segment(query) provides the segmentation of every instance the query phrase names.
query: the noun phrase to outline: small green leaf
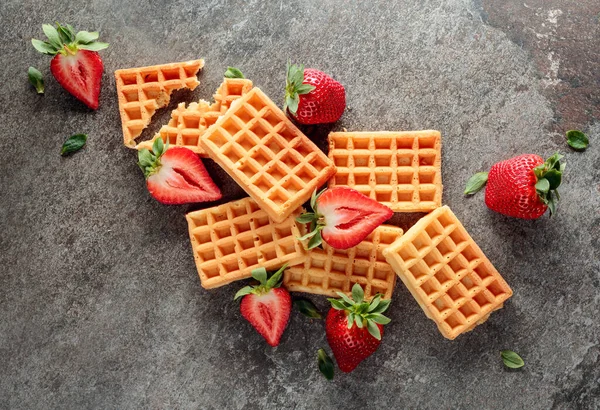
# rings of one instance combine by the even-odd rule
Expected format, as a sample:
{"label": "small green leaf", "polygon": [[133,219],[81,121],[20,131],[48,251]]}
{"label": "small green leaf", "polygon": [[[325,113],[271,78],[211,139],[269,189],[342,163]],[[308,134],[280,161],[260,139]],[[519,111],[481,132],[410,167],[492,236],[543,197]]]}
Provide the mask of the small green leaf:
{"label": "small green leaf", "polygon": [[344,293],[340,292],[336,292],[344,302],[345,302],[349,305],[353,305],[354,303],[354,302],[349,296]]}
{"label": "small green leaf", "polygon": [[355,315],[354,317],[354,321],[358,328],[362,329],[363,327],[363,320],[361,316],[359,315]]}
{"label": "small green leaf", "polygon": [[315,248],[322,244],[322,238],[320,230],[317,230],[315,236],[311,237],[307,245],[307,249],[310,250]]}
{"label": "small green leaf", "polygon": [[79,31],[76,35],[74,40],[80,44],[88,44],[92,42],[93,42],[99,38],[99,33],[97,32]]}
{"label": "small green leaf", "polygon": [[355,314],[352,312],[350,312],[347,317],[347,328],[350,329],[351,329],[354,323]]}
{"label": "small green leaf", "polygon": [[386,311],[388,308],[391,302],[391,300],[389,299],[382,299],[377,307],[370,312],[370,313],[375,314],[380,314]]}
{"label": "small green leaf", "polygon": [[104,49],[106,49],[109,45],[108,43],[98,42],[92,42],[94,43],[86,44],[82,44],[78,45],[79,50],[80,49],[92,51],[98,51]]}
{"label": "small green leaf", "polygon": [[311,318],[318,319],[322,319],[322,316],[314,304],[309,300],[304,298],[301,298],[294,300],[294,304],[301,313],[305,316]]}
{"label": "small green leaf", "polygon": [[71,32],[67,26],[64,26],[60,25],[57,21],[56,26],[57,24],[57,30],[60,36],[61,42],[65,44],[73,42],[75,40],[75,36],[72,31]]}
{"label": "small green leaf", "polygon": [[373,322],[373,321],[369,320],[367,322],[367,328],[369,332],[375,339],[380,340],[381,340],[381,333],[378,326]]}
{"label": "small green leaf", "polygon": [[279,286],[277,286],[281,280],[283,274],[285,270],[288,266],[287,262],[280,268],[267,280],[266,284],[267,288],[274,288]]}
{"label": "small green leaf", "polygon": [[56,28],[49,24],[43,24],[42,27],[43,30],[45,35],[47,36],[49,43],[58,49],[62,48],[63,44],[61,40],[60,36]]}
{"label": "small green leaf", "polygon": [[44,92],[44,82],[43,77],[40,71],[33,67],[29,67],[28,72],[28,78],[30,83],[35,87],[38,94],[43,94]]}
{"label": "small green leaf", "polygon": [[315,214],[313,213],[305,213],[295,218],[296,221],[300,223],[308,223],[312,222],[315,218]]}
{"label": "small green leaf", "polygon": [[310,238],[314,237],[319,231],[315,230],[313,230],[298,238],[296,240],[303,241]]}
{"label": "small green leaf", "polygon": [[158,157],[160,157],[164,151],[164,141],[160,138],[156,138],[153,143],[152,146],[152,150],[154,154]]}
{"label": "small green leaf", "polygon": [[262,285],[266,284],[267,280],[267,275],[268,275],[266,270],[264,267],[260,267],[255,269],[251,271],[251,276],[255,279],[260,282],[261,286]]}
{"label": "small green leaf", "polygon": [[253,287],[251,286],[248,286],[244,287],[237,292],[234,297],[234,300],[236,300],[241,297],[249,294],[252,293],[253,289]]}
{"label": "small green leaf", "polygon": [[382,294],[376,294],[372,299],[367,310],[367,312],[370,312],[377,308],[381,301]]}
{"label": "small green leaf", "polygon": [[344,310],[346,309],[346,305],[341,301],[337,299],[329,298],[328,298],[333,308],[337,310]]}
{"label": "small green leaf", "polygon": [[51,55],[55,55],[57,52],[55,47],[48,43],[37,39],[33,39],[31,40],[32,44],[36,50],[44,54]]}
{"label": "small green leaf", "polygon": [[361,303],[364,299],[364,292],[360,284],[356,283],[355,283],[352,288],[352,297],[356,303]]}
{"label": "small green leaf", "polygon": [[549,190],[553,190],[557,189],[560,185],[562,180],[562,173],[556,169],[552,169],[546,173],[544,177],[549,183]]}
{"label": "small green leaf", "polygon": [[464,194],[467,195],[473,194],[481,190],[486,183],[488,179],[488,172],[480,172],[475,174],[468,180]]}
{"label": "small green leaf", "polygon": [[501,356],[504,363],[506,367],[512,368],[515,369],[520,368],[524,366],[524,362],[522,358],[516,353],[514,351],[508,350],[502,350],[501,352]]}
{"label": "small green leaf", "polygon": [[547,196],[546,203],[550,212],[550,217],[554,215],[556,212],[556,200],[555,200],[552,192],[549,192]]}
{"label": "small green leaf", "polygon": [[576,130],[571,130],[566,133],[568,145],[576,150],[584,150],[588,147],[589,143],[589,139],[583,132]]}
{"label": "small green leaf", "polygon": [[324,349],[320,348],[317,353],[318,359],[318,367],[320,371],[324,376],[328,380],[332,380],[334,377],[334,367],[332,359],[328,356]]}
{"label": "small green leaf", "polygon": [[315,189],[311,195],[310,205],[313,210],[316,208],[316,200],[318,195],[317,193],[317,189]]}
{"label": "small green leaf", "polygon": [[550,188],[550,184],[548,180],[544,178],[540,179],[539,179],[535,185],[536,190],[543,193],[547,193],[548,192]]}
{"label": "small green leaf", "polygon": [[385,325],[389,324],[391,321],[391,319],[387,317],[380,314],[378,315],[374,315],[372,318],[368,318],[378,324]]}
{"label": "small green leaf", "polygon": [[241,71],[237,68],[233,67],[228,67],[226,72],[224,73],[224,77],[229,78],[237,78],[244,79],[245,77]]}
{"label": "small green leaf", "polygon": [[307,94],[316,89],[316,87],[312,85],[308,84],[302,84],[298,86],[296,90],[299,95]]}
{"label": "small green leaf", "polygon": [[143,149],[138,152],[138,164],[146,176],[148,176],[150,171],[153,167],[156,157],[147,149]]}
{"label": "small green leaf", "polygon": [[68,138],[63,145],[61,151],[61,155],[64,155],[75,152],[81,149],[85,144],[87,140],[87,134],[75,134]]}
{"label": "small green leaf", "polygon": [[286,106],[289,112],[294,115],[298,112],[297,111],[299,103],[299,99],[297,95],[293,97],[291,96],[286,96]]}

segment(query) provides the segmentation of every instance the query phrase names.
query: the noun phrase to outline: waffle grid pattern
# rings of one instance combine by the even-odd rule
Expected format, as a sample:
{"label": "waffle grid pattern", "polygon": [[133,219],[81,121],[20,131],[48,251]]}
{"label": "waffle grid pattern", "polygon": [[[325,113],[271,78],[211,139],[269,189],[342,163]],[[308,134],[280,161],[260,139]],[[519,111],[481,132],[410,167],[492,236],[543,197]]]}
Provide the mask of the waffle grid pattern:
{"label": "waffle grid pattern", "polygon": [[172,91],[186,87],[192,90],[200,83],[195,76],[205,63],[202,59],[192,61],[144,67],[116,70],[115,75],[117,91],[125,145],[131,147],[135,147],[135,140],[149,123],[156,110],[168,104]]}
{"label": "waffle grid pattern", "polygon": [[298,265],[287,269],[284,275],[284,284],[288,290],[337,297],[337,292],[351,293],[352,286],[356,283],[362,284],[367,299],[378,293],[383,294],[385,299],[390,299],[394,290],[396,275],[382,254],[383,249],[392,243],[402,235],[403,231],[397,227],[384,225],[377,228],[363,241],[355,247],[345,250],[336,250],[324,243],[323,249],[317,248],[308,251],[308,256],[303,265]]}
{"label": "waffle grid pattern", "polygon": [[269,269],[278,268],[287,262],[290,266],[303,262],[307,255],[303,245],[295,239],[303,234],[294,219],[297,214],[292,215],[280,223],[275,223],[258,206],[252,199],[246,198],[215,207],[188,213],[186,217],[195,260],[202,286],[208,289],[224,285],[234,281],[250,277],[252,270],[258,267]]}
{"label": "waffle grid pattern", "polygon": [[491,312],[502,307],[504,301],[512,295],[511,289],[466,231],[460,222],[448,207],[444,206],[426,216],[383,252],[387,260],[419,303],[429,318],[435,321],[441,333],[448,339],[452,339],[485,321]]}
{"label": "waffle grid pattern", "polygon": [[329,187],[338,186],[349,186],[398,212],[428,212],[441,206],[442,193],[441,170],[441,134],[437,131],[424,131],[396,132],[334,132],[329,134],[329,156],[334,162],[337,168],[337,174],[329,181]]}
{"label": "waffle grid pattern", "polygon": [[255,88],[234,102],[231,107],[201,138],[201,146],[269,215],[276,222],[282,221],[310,197],[313,191],[325,183],[335,172],[335,166],[319,148],[314,145],[259,88]]}
{"label": "waffle grid pattern", "polygon": [[233,79],[225,78],[217,90],[214,96],[215,102],[210,105],[205,101],[193,102],[186,108],[184,103],[179,104],[177,108],[172,112],[170,121],[159,130],[152,140],[140,142],[136,147],[138,150],[143,148],[151,149],[153,142],[158,138],[162,138],[164,143],[169,142],[169,147],[181,146],[189,149],[203,157],[208,156],[200,146],[199,138],[210,126],[216,122],[219,116],[226,112],[232,102],[246,93],[252,88],[252,81],[245,79]]}

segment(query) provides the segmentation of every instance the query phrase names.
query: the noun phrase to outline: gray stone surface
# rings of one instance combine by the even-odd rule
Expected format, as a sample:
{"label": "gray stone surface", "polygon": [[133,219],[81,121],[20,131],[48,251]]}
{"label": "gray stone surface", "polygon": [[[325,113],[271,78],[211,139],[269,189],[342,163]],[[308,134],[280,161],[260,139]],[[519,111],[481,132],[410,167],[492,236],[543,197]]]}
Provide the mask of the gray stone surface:
{"label": "gray stone surface", "polygon": [[[0,408],[30,409],[87,408],[327,409],[332,408],[398,408],[591,409],[600,407],[600,184],[600,122],[582,124],[593,143],[585,153],[572,152],[553,128],[555,102],[543,91],[554,84],[525,50],[500,28],[487,25],[481,4],[467,0],[327,1],[134,1],[97,0],[86,2],[4,0],[0,10],[2,53],[0,57],[1,152],[0,175]],[[327,345],[322,324],[294,314],[279,347],[271,349],[240,316],[232,297],[237,285],[208,292],[200,287],[187,237],[184,213],[198,206],[165,207],[150,198],[132,152],[122,146],[113,75],[114,69],[199,58],[207,59],[197,91],[177,94],[172,103],[210,97],[227,65],[236,66],[277,101],[282,99],[285,60],[289,57],[330,73],[346,86],[348,109],[334,129],[371,130],[441,129],[443,136],[444,199],[513,288],[515,296],[484,325],[452,342],[444,339],[399,282],[389,313],[392,320],[378,352],[349,375],[338,374],[334,382],[325,381],[314,366],[316,349]],[[558,216],[534,221],[513,220],[487,210],[481,194],[467,199],[461,194],[467,177],[499,160],[530,151],[547,157],[557,150],[565,154],[568,164]],[[105,65],[100,109],[93,113],[65,93],[49,74],[49,58],[33,51],[28,39],[41,36],[41,24],[56,20],[68,22],[80,29],[98,29],[111,48],[101,52]],[[69,134],[87,132],[90,140],[84,150],[66,159],[59,156],[60,145]],[[27,66],[35,65],[46,75],[46,95],[38,97],[26,81]],[[521,353],[527,365],[516,372],[503,367],[498,351],[508,348]],[[227,201],[244,195],[223,172],[208,164],[216,180],[224,186]],[[170,114],[164,109],[144,136],[149,137]],[[311,136],[322,143],[326,129],[311,129]],[[312,297],[321,308],[327,306],[324,298]],[[598,42],[592,38],[586,47],[597,50]],[[403,226],[416,217],[396,218]]]}

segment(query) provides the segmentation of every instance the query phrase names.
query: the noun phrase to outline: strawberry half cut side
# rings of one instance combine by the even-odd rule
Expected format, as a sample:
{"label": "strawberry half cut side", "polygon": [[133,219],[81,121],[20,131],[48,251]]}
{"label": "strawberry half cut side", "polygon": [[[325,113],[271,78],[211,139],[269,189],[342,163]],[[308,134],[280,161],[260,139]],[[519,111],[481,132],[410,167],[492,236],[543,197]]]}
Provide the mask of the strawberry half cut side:
{"label": "strawberry half cut side", "polygon": [[285,289],[280,287],[283,273],[287,266],[286,264],[268,278],[268,273],[265,268],[260,268],[252,270],[252,277],[260,283],[255,286],[247,286],[239,290],[235,295],[234,300],[243,297],[240,306],[240,310],[243,317],[257,330],[260,335],[264,337],[268,344],[274,347],[278,345],[289,320],[292,304],[289,292]]}
{"label": "strawberry half cut side", "polygon": [[222,195],[219,189],[211,178],[198,155],[186,148],[180,147],[174,147],[167,150],[168,144],[166,147],[160,137],[154,141],[152,153],[146,149],[140,150],[138,154],[138,164],[144,173],[150,194],[161,203],[171,205],[189,203],[213,201],[221,199]]}
{"label": "strawberry half cut side", "polygon": [[311,199],[311,205],[313,212],[303,214],[295,219],[301,223],[310,223],[310,232],[298,240],[304,240],[309,239],[308,250],[317,247],[324,241],[335,249],[346,249],[356,246],[362,241],[376,228],[391,217],[394,213],[391,209],[349,187],[335,187],[325,190],[317,195],[315,190]]}

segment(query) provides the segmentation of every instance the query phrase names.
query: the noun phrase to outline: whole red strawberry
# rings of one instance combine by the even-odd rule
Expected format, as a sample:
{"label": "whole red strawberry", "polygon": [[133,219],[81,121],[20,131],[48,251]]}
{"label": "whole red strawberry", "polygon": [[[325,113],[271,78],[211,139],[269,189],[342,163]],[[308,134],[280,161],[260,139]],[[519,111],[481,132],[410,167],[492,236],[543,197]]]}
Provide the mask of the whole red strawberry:
{"label": "whole red strawberry", "polygon": [[338,186],[322,191],[318,195],[314,192],[310,203],[314,212],[305,213],[295,219],[301,223],[310,223],[310,232],[303,236],[300,240],[310,239],[308,243],[308,250],[320,245],[324,241],[335,249],[346,249],[356,246],[362,241],[376,228],[393,215],[393,211],[388,207],[349,187]]}
{"label": "whole red strawberry", "polygon": [[98,108],[101,79],[103,71],[103,63],[97,51],[107,48],[109,44],[96,41],[100,35],[96,32],[81,31],[76,33],[72,26],[67,24],[63,26],[58,23],[56,28],[48,24],[42,26],[44,32],[48,39],[47,43],[33,38],[32,45],[41,53],[55,56],[51,62],[51,72],[60,85],[75,97],[94,110]]}
{"label": "whole red strawberry", "polygon": [[138,152],[138,164],[144,173],[148,189],[151,195],[161,203],[170,205],[219,200],[222,196],[220,191],[206,170],[200,158],[192,151],[183,147],[174,147],[167,150],[161,138],[154,140],[152,153],[147,149],[143,149]]}
{"label": "whole red strawberry", "polygon": [[319,124],[336,122],[343,114],[345,107],[345,89],[340,83],[321,71],[314,69],[304,69],[303,65],[293,65],[288,62],[287,69],[285,107],[290,114],[301,124]]}
{"label": "whole red strawberry", "polygon": [[556,212],[556,203],[559,198],[558,187],[560,186],[565,165],[559,162],[563,156],[557,153],[545,161],[540,156],[532,154],[525,154],[494,164],[488,173],[484,172],[475,174],[468,182],[465,194],[472,194],[478,191],[487,183],[485,198],[486,205],[492,210],[508,216],[526,219],[536,219],[540,217],[550,208],[550,216]]}
{"label": "whole red strawberry", "polygon": [[283,273],[287,266],[286,264],[269,278],[266,269],[262,268],[252,270],[252,277],[261,283],[257,286],[247,286],[239,290],[235,295],[234,300],[243,297],[240,307],[241,314],[266,340],[268,344],[274,347],[278,345],[289,320],[292,304],[289,292],[285,289],[280,287]]}
{"label": "whole red strawberry", "polygon": [[326,334],[328,342],[333,352],[339,368],[344,372],[350,372],[356,368],[358,364],[375,352],[380,344],[383,333],[383,325],[388,324],[391,320],[382,314],[389,308],[390,300],[382,300],[380,294],[375,295],[370,302],[364,301],[364,292],[359,284],[355,284],[352,289],[352,298],[338,291],[341,299],[327,299],[333,304],[326,318]]}

